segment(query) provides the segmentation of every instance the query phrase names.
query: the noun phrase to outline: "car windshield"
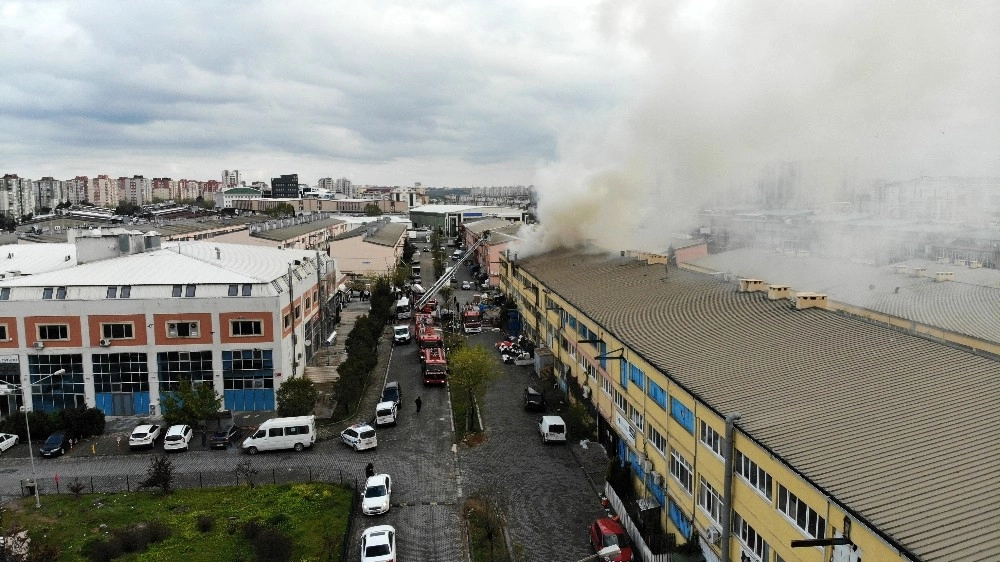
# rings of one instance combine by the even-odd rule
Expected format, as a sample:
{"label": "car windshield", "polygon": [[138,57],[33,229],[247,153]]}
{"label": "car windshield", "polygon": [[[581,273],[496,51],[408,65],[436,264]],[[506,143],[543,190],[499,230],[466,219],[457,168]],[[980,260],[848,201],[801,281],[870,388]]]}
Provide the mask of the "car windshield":
{"label": "car windshield", "polygon": [[229,435],[230,431],[231,430],[225,429],[221,430],[219,430],[214,433],[213,437],[225,438]]}
{"label": "car windshield", "polygon": [[375,544],[367,547],[365,553],[366,557],[370,557],[385,556],[390,554],[390,549],[388,544]]}
{"label": "car windshield", "polygon": [[623,547],[628,546],[629,542],[628,536],[623,533],[613,534],[615,533],[605,533],[603,536],[604,545],[606,546],[617,545]]}
{"label": "car windshield", "polygon": [[57,444],[61,442],[62,440],[62,435],[52,435],[47,439],[46,444]]}
{"label": "car windshield", "polygon": [[386,487],[383,485],[378,485],[374,486],[371,486],[366,489],[365,496],[367,498],[375,498],[382,497],[386,495]]}

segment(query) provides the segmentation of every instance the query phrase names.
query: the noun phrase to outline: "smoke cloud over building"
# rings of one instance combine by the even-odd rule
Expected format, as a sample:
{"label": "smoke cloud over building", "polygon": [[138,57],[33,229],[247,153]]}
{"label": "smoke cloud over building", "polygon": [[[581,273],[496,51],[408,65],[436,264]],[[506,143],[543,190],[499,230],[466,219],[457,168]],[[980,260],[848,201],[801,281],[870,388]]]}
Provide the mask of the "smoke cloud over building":
{"label": "smoke cloud over building", "polygon": [[638,54],[642,62],[631,98],[605,124],[564,133],[559,160],[540,169],[536,180],[540,226],[520,252],[525,253],[591,241],[604,248],[664,251],[671,236],[696,227],[694,211],[703,206],[731,206],[756,202],[754,192],[774,169],[791,165],[795,171],[793,204],[823,209],[847,191],[867,189],[875,179],[905,179],[923,175],[1000,176],[1000,63],[1000,4],[988,1],[709,2],[698,0],[669,3],[637,0],[604,3],[597,24],[611,46]]}

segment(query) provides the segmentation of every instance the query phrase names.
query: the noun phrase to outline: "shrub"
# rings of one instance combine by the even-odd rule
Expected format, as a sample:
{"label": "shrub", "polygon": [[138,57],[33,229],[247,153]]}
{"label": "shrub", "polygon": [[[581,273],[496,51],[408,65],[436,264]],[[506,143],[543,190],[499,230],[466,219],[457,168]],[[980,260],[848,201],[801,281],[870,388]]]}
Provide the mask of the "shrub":
{"label": "shrub", "polygon": [[82,550],[83,556],[92,562],[110,562],[121,555],[122,551],[117,541],[106,539],[97,539],[85,545]]}
{"label": "shrub", "polygon": [[199,532],[204,533],[211,532],[214,528],[214,518],[208,515],[199,515],[196,522],[196,527]]}
{"label": "shrub", "polygon": [[149,541],[152,544],[156,544],[165,540],[171,536],[171,530],[168,525],[160,521],[151,521],[147,526]]}
{"label": "shrub", "polygon": [[79,478],[75,478],[68,486],[69,491],[75,496],[79,497],[84,490],[85,486],[83,482],[81,482]]}
{"label": "shrub", "polygon": [[250,519],[243,524],[243,537],[248,540],[252,541],[265,529],[265,525],[258,519]]}
{"label": "shrub", "polygon": [[280,531],[274,528],[263,528],[253,540],[254,559],[259,562],[286,562],[291,559],[293,547],[293,543],[289,537]]}
{"label": "shrub", "polygon": [[165,455],[155,455],[150,461],[147,471],[147,478],[139,482],[139,488],[149,488],[151,487],[160,488],[164,494],[168,494],[172,491],[173,473],[174,469],[170,460]]}

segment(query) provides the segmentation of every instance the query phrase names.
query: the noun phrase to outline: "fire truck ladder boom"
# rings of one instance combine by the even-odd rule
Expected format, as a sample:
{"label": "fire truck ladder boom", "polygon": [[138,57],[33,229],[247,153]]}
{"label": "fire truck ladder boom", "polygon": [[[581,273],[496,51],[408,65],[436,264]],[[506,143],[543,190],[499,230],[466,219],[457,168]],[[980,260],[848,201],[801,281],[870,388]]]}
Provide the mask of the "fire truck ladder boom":
{"label": "fire truck ladder boom", "polygon": [[453,276],[457,270],[474,252],[481,245],[488,241],[488,236],[482,236],[473,244],[467,250],[455,264],[451,275],[444,275],[436,280],[434,284],[430,287],[424,295],[419,298],[415,304],[415,308],[419,310],[431,300],[445,284],[449,283],[449,277]]}

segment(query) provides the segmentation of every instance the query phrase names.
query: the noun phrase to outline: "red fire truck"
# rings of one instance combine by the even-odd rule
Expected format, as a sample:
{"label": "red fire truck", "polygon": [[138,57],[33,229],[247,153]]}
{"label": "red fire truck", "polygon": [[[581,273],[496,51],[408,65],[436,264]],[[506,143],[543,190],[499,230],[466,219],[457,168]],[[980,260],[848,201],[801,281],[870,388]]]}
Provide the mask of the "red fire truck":
{"label": "red fire truck", "polygon": [[445,385],[447,378],[447,363],[444,349],[440,347],[434,347],[421,350],[421,367],[424,385],[438,384]]}
{"label": "red fire truck", "polygon": [[415,338],[418,344],[418,349],[443,347],[443,335],[440,329],[435,325],[433,317],[429,314],[419,313],[415,315]]}
{"label": "red fire truck", "polygon": [[477,333],[481,333],[482,329],[481,315],[479,309],[474,307],[469,307],[462,311],[461,318],[463,329],[466,334]]}

